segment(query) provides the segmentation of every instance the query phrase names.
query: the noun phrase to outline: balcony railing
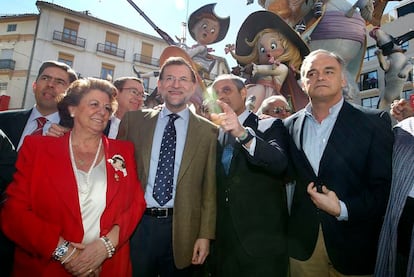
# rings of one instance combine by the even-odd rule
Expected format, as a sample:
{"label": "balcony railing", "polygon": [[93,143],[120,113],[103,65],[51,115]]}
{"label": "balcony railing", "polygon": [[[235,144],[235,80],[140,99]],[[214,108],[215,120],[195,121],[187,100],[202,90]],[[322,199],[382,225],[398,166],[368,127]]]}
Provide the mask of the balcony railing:
{"label": "balcony railing", "polygon": [[125,51],[126,50],[115,47],[103,44],[104,43],[98,43],[97,46],[97,51],[100,52],[111,55],[123,58],[125,58]]}
{"label": "balcony railing", "polygon": [[11,59],[0,59],[0,70],[4,69],[13,70],[15,69],[15,61]]}
{"label": "balcony railing", "polygon": [[159,59],[152,58],[152,57],[139,54],[135,53],[133,59],[135,62],[139,62],[142,63],[159,67]]}
{"label": "balcony railing", "polygon": [[66,34],[58,31],[54,31],[53,35],[53,39],[59,41],[67,43],[84,48],[85,48],[86,40],[86,39],[79,37]]}

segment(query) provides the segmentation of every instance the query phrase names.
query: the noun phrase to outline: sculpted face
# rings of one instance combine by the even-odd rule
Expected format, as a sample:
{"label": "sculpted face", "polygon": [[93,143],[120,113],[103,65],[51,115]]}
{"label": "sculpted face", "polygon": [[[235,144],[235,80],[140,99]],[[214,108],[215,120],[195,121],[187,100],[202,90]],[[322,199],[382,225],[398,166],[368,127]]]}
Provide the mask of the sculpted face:
{"label": "sculpted face", "polygon": [[282,46],[282,38],[279,34],[278,32],[273,32],[271,33],[267,33],[263,34],[259,40],[257,45],[259,53],[259,64],[272,64],[279,56],[283,54],[285,50]]}
{"label": "sculpted face", "polygon": [[192,30],[195,36],[197,42],[202,45],[207,45],[213,43],[217,38],[219,34],[220,28],[218,21],[208,18],[202,18],[195,24]]}

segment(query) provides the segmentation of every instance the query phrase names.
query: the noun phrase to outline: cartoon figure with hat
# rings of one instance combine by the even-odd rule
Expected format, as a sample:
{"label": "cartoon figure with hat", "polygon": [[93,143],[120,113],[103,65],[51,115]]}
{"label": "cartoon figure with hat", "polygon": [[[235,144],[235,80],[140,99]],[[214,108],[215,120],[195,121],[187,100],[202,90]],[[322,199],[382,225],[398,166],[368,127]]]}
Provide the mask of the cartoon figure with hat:
{"label": "cartoon figure with hat", "polygon": [[208,4],[198,9],[191,14],[188,21],[188,27],[191,37],[198,43],[190,47],[185,47],[187,52],[189,55],[197,65],[197,70],[202,77],[205,73],[209,75],[215,64],[216,60],[209,53],[215,50],[206,46],[223,40],[227,33],[230,22],[230,17],[222,18],[215,14],[214,9],[216,3]]}
{"label": "cartoon figure with hat", "polygon": [[298,72],[303,59],[309,52],[307,45],[295,31],[279,16],[269,11],[258,11],[249,15],[243,23],[239,30],[236,42],[235,52],[229,51],[232,55],[244,69],[244,73],[249,75],[251,84],[248,85],[248,100],[252,111],[256,112],[262,101],[266,98],[272,95],[283,94],[289,101],[291,106],[296,110],[303,108],[308,102],[308,98],[297,83],[296,78],[296,73]]}

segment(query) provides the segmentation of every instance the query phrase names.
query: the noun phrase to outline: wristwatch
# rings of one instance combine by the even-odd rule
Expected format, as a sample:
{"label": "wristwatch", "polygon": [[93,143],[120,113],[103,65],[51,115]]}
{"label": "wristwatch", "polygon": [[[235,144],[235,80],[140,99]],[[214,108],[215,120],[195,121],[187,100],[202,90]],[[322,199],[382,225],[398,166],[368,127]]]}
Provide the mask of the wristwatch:
{"label": "wristwatch", "polygon": [[249,130],[245,128],[245,130],[242,136],[236,138],[236,140],[240,143],[244,145],[245,144],[246,144],[254,138],[254,137],[250,132]]}
{"label": "wristwatch", "polygon": [[52,256],[55,260],[60,261],[63,256],[65,256],[69,249],[68,247],[70,243],[67,241],[65,241],[55,249]]}

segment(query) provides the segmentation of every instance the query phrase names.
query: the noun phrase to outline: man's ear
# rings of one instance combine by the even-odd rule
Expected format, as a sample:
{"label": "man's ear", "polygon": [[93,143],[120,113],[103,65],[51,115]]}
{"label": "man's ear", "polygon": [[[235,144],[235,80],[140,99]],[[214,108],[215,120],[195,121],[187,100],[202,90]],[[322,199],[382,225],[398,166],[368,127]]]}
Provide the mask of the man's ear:
{"label": "man's ear", "polygon": [[240,90],[240,93],[243,99],[246,100],[247,94],[247,89],[248,88],[244,87]]}
{"label": "man's ear", "polygon": [[32,84],[32,88],[33,92],[35,92],[37,84],[35,80]]}

